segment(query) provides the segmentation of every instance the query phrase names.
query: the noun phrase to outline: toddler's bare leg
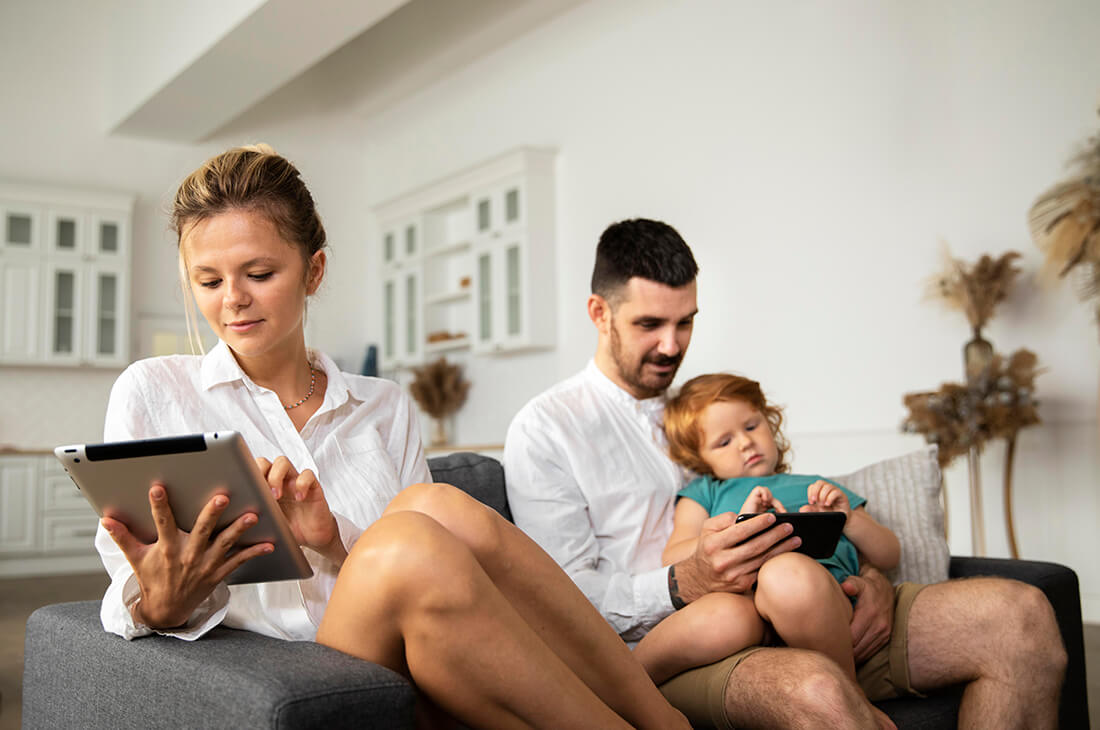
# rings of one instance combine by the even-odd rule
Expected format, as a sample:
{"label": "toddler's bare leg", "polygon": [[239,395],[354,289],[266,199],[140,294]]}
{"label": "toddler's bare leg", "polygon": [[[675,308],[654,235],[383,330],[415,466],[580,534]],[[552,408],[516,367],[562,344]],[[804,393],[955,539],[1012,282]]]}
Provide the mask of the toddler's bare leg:
{"label": "toddler's bare leg", "polygon": [[761,616],[771,623],[777,634],[788,646],[816,650],[832,658],[852,680],[856,676],[850,627],[852,609],[850,601],[831,574],[815,560],[799,553],[786,553],[770,560],[760,569],[756,594],[756,606]]}
{"label": "toddler's bare leg", "polygon": [[765,627],[750,597],[738,594],[714,593],[704,596],[666,618],[650,631],[635,648],[634,655],[640,661],[655,683],[659,684],[687,669],[716,662],[740,650],[761,643]]}

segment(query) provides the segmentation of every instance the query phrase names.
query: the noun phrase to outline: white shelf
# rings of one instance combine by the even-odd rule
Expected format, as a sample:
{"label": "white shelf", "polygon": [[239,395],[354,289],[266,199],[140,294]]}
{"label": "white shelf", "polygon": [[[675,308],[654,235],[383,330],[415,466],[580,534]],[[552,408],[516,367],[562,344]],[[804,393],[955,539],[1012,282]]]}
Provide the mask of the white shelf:
{"label": "white shelf", "polygon": [[462,337],[428,343],[424,344],[424,355],[443,353],[444,352],[468,349],[470,346],[470,337]]}
{"label": "white shelf", "polygon": [[431,296],[425,299],[425,304],[430,305],[440,305],[466,301],[471,298],[471,291],[468,289],[464,289]]}
{"label": "white shelf", "polygon": [[468,251],[471,247],[471,240],[463,240],[454,243],[442,245],[433,248],[425,253],[428,257],[443,256],[458,254]]}

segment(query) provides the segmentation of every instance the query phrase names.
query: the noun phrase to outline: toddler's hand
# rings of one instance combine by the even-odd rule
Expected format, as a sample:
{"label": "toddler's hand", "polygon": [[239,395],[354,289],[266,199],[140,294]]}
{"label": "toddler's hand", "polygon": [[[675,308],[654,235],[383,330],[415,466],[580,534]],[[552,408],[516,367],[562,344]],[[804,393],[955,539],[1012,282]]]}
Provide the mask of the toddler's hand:
{"label": "toddler's hand", "polygon": [[817,480],[808,487],[807,494],[808,504],[800,508],[800,512],[843,512],[846,516],[850,516],[851,508],[849,501],[845,493],[835,485],[823,480]]}
{"label": "toddler's hand", "polygon": [[759,513],[764,512],[770,509],[774,509],[778,512],[786,512],[787,510],[777,498],[775,498],[768,488],[761,486],[757,486],[752,490],[739,511],[739,514],[750,513]]}

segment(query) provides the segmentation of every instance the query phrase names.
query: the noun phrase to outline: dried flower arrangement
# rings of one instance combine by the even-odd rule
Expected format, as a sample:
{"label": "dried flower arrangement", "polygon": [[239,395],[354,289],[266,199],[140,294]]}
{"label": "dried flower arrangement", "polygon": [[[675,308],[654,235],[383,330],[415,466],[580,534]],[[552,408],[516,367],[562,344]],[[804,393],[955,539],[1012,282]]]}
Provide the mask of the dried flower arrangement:
{"label": "dried flower arrangement", "polygon": [[464,379],[459,366],[448,362],[441,356],[439,359],[420,367],[412,368],[415,377],[409,386],[411,394],[422,410],[435,420],[435,430],[432,440],[433,445],[438,445],[446,442],[447,436],[444,427],[444,419],[455,412],[464,404],[471,383]]}
{"label": "dried flower arrangement", "polygon": [[[1045,256],[1043,274],[1046,279],[1063,278],[1072,271],[1076,272],[1078,294],[1084,300],[1100,298],[1100,134],[1090,139],[1085,149],[1069,163],[1076,173],[1072,179],[1058,184],[1043,193],[1032,206],[1029,215],[1029,225],[1033,239]],[[1100,323],[1100,304],[1096,314]]]}
{"label": "dried flower arrangement", "polygon": [[938,457],[941,467],[945,467],[958,456],[964,455],[972,448],[981,448],[988,440],[999,438],[1013,439],[1021,428],[1039,423],[1038,402],[1034,397],[1035,377],[1041,372],[1036,354],[1026,349],[1020,349],[1007,358],[995,354],[988,370],[968,384],[944,383],[938,391],[910,393],[904,396],[904,402],[910,412],[902,427],[906,432],[923,434],[927,442],[939,445]]}
{"label": "dried flower arrangement", "polygon": [[953,258],[945,245],[944,247],[945,268],[932,280],[932,292],[949,308],[963,311],[976,336],[990,320],[998,304],[1006,298],[1014,280],[1021,270],[1014,264],[1021,254],[1011,250],[996,258],[984,253],[972,267],[960,259]]}

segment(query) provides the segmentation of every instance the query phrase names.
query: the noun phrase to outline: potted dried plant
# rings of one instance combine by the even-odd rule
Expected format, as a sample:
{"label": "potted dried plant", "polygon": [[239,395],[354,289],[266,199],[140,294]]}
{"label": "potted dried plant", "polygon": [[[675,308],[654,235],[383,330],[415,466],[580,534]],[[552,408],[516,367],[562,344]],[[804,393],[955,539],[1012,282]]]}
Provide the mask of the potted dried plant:
{"label": "potted dried plant", "polygon": [[995,354],[993,345],[982,336],[982,330],[991,319],[998,305],[1005,300],[1020,269],[1014,264],[1021,254],[1011,251],[996,258],[987,254],[971,265],[952,257],[944,247],[945,267],[931,281],[931,294],[948,307],[962,312],[971,326],[972,337],[963,348],[965,383],[944,383],[938,391],[910,393],[903,397],[909,413],[902,430],[924,434],[926,441],[937,444],[941,466],[945,466],[958,456],[967,455],[971,513],[972,544],[975,555],[984,554],[984,524],[981,504],[980,453],[987,440],[998,438],[1006,439],[1004,487],[1006,529],[1013,558],[1018,557],[1013,526],[1011,492],[1016,436],[1020,428],[1038,423],[1037,404],[1034,399],[1034,378],[1039,373],[1037,357],[1029,350],[1019,350],[1007,359]]}
{"label": "potted dried plant", "polygon": [[434,426],[431,441],[431,445],[442,445],[448,443],[446,419],[460,408],[464,403],[471,383],[464,379],[459,366],[448,362],[442,357],[437,360],[420,367],[413,367],[414,379],[409,386],[411,394],[422,410],[432,418]]}

